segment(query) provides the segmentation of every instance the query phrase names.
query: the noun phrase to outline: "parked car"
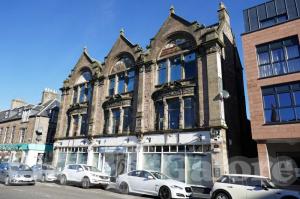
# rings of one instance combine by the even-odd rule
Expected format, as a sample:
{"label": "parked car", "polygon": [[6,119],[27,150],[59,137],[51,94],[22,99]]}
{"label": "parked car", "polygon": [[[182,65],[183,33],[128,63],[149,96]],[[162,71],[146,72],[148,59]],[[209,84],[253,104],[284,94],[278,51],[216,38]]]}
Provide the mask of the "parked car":
{"label": "parked car", "polygon": [[188,186],[184,183],[174,180],[163,174],[155,171],[140,170],[136,170],[130,172],[126,174],[120,175],[117,179],[117,185],[121,193],[127,194],[129,193],[135,193],[149,195],[158,196],[162,199],[181,198],[190,198],[192,195],[192,190],[190,186]]}
{"label": "parked car", "polygon": [[33,173],[34,175],[34,179],[37,181],[45,182],[49,182],[56,181],[57,179],[58,172],[56,168],[52,167],[51,165],[43,164],[41,165],[36,165],[32,166]]}
{"label": "parked car", "polygon": [[225,175],[218,179],[214,184],[211,193],[211,198],[214,199],[300,199],[300,192],[289,190],[281,189],[274,184],[269,178],[261,176],[249,175],[232,174],[230,175]]}
{"label": "parked car", "polygon": [[88,188],[93,185],[100,185],[105,188],[109,184],[110,180],[109,176],[99,171],[97,168],[83,164],[70,164],[65,166],[65,167],[61,173],[59,178],[60,184],[64,185],[68,183],[79,183],[84,188]]}
{"label": "parked car", "polygon": [[35,183],[32,170],[29,166],[25,164],[15,163],[4,163],[0,164],[0,180],[2,183],[3,181],[5,185],[18,184],[27,184],[34,185]]}

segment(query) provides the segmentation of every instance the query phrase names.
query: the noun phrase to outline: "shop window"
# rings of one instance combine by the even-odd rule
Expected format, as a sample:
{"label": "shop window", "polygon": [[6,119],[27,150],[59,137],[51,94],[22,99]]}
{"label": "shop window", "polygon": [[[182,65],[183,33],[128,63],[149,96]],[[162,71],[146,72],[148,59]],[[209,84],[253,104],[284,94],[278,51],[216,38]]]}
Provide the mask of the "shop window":
{"label": "shop window", "polygon": [[69,152],[67,156],[67,164],[76,164],[77,158],[77,153],[75,152]]}
{"label": "shop window", "polygon": [[259,77],[267,77],[279,75],[296,72],[300,72],[300,62],[299,43],[297,37],[288,38],[261,45],[257,47],[257,52],[259,68]]}
{"label": "shop window", "polygon": [[278,85],[270,87],[266,87],[262,89],[264,108],[265,123],[291,122],[300,120],[300,83],[294,83],[290,84]]}
{"label": "shop window", "polygon": [[164,154],[163,157],[163,169],[162,173],[172,178],[173,179],[183,182],[185,181],[185,157],[182,153],[182,155],[174,154]]}
{"label": "shop window", "polygon": [[161,170],[161,154],[154,153],[150,154],[152,153],[144,153],[144,159],[143,166],[145,170],[149,170],[156,171],[160,172]]}
{"label": "shop window", "polygon": [[131,108],[129,107],[125,107],[124,109],[123,124],[123,130],[124,132],[128,132],[130,129],[131,113]]}
{"label": "shop window", "polygon": [[112,112],[112,118],[113,116],[112,121],[112,131],[114,134],[118,134],[119,130],[120,122],[120,109],[113,109]]}
{"label": "shop window", "polygon": [[210,156],[206,155],[198,154],[187,154],[187,163],[186,167],[187,173],[187,179],[186,183],[189,184],[194,184],[206,186],[209,186],[212,180],[211,177],[212,176],[211,169]]}
{"label": "shop window", "polygon": [[66,161],[67,153],[63,152],[59,152],[58,156],[57,167],[58,168],[63,169],[65,165]]}
{"label": "shop window", "polygon": [[88,153],[78,153],[78,159],[77,164],[87,164],[87,161]]}
{"label": "shop window", "polygon": [[188,98],[184,98],[184,127],[187,128],[194,128],[195,126],[195,116],[194,109],[195,111],[194,105],[194,101],[192,97],[186,97]]}
{"label": "shop window", "polygon": [[163,130],[164,116],[164,106],[162,101],[160,101],[156,103],[156,129],[159,130]]}
{"label": "shop window", "polygon": [[128,171],[131,171],[136,170],[137,160],[137,154],[135,153],[129,153],[128,156]]}
{"label": "shop window", "polygon": [[184,56],[184,67],[185,79],[190,79],[194,78],[197,74],[197,69],[196,58],[195,53],[190,53],[192,54],[188,54]]}
{"label": "shop window", "polygon": [[168,100],[168,125],[169,129],[179,129],[179,122],[180,110],[180,106],[179,99],[170,99],[172,100]]}

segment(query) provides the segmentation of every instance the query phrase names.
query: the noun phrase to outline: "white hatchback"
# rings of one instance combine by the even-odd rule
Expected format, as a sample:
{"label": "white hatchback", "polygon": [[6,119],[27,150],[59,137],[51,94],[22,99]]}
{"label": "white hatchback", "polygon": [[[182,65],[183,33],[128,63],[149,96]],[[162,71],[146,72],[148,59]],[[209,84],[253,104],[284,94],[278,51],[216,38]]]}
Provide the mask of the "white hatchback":
{"label": "white hatchback", "polygon": [[79,183],[84,188],[88,188],[92,185],[101,185],[105,188],[109,183],[111,178],[107,175],[99,171],[97,168],[83,164],[70,164],[65,166],[65,167],[61,173],[59,178],[60,184],[64,185],[65,184],[70,182],[71,183]]}
{"label": "white hatchback", "polygon": [[214,199],[300,199],[300,192],[285,189],[281,189],[275,185],[269,178],[261,176],[251,175],[232,174],[228,175],[224,175],[215,182],[213,187],[211,191],[211,198]]}
{"label": "white hatchback", "polygon": [[188,186],[184,183],[174,180],[156,171],[136,170],[137,171],[132,171],[126,174],[120,175],[117,179],[117,185],[119,188],[120,192],[126,194],[130,192],[135,193],[149,195],[158,196],[162,199],[181,198],[191,198],[192,194],[192,190],[190,186]]}

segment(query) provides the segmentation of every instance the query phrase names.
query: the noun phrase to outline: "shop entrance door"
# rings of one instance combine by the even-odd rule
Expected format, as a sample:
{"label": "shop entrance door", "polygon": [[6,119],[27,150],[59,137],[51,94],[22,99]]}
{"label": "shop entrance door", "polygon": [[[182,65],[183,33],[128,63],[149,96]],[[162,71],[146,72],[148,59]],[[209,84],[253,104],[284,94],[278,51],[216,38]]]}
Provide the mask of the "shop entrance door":
{"label": "shop entrance door", "polygon": [[107,153],[103,156],[105,156],[104,170],[106,174],[110,175],[111,177],[111,181],[115,182],[116,177],[127,172],[127,154],[123,153]]}

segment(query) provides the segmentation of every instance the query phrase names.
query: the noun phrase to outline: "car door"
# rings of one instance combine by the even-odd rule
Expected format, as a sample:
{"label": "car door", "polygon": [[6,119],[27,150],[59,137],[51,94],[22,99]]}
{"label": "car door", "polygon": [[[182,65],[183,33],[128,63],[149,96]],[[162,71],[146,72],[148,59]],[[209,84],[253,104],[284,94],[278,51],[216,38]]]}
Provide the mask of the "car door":
{"label": "car door", "polygon": [[142,191],[147,194],[152,195],[157,195],[157,191],[155,191],[155,187],[157,183],[157,179],[155,179],[153,175],[147,171],[142,171],[140,175],[142,179],[140,180],[142,180],[140,186],[141,191]]}
{"label": "car door", "polygon": [[74,178],[75,180],[73,181],[80,182],[81,182],[87,171],[83,167],[82,165],[76,165],[76,168],[74,172],[75,172],[74,174]]}
{"label": "car door", "polygon": [[223,184],[222,188],[228,192],[231,196],[233,198],[242,199],[246,198],[245,188],[244,184],[244,178],[241,176],[228,176],[228,182]]}
{"label": "car door", "polygon": [[141,176],[142,171],[136,171],[132,173],[131,176],[128,177],[128,179],[129,185],[132,191],[135,192],[140,192],[142,191],[141,187],[140,187],[143,181],[143,178]]}
{"label": "car door", "polygon": [[262,178],[253,177],[250,177],[246,178],[246,191],[247,199],[276,199],[277,196],[276,195],[274,192],[274,190],[266,188],[263,188],[262,183]]}
{"label": "car door", "polygon": [[74,173],[76,166],[77,165],[68,165],[68,166],[65,173],[67,176],[67,180],[70,181],[74,181],[75,179],[74,180],[74,175],[75,171]]}
{"label": "car door", "polygon": [[0,179],[1,183],[3,180],[4,166],[4,164],[0,164]]}

